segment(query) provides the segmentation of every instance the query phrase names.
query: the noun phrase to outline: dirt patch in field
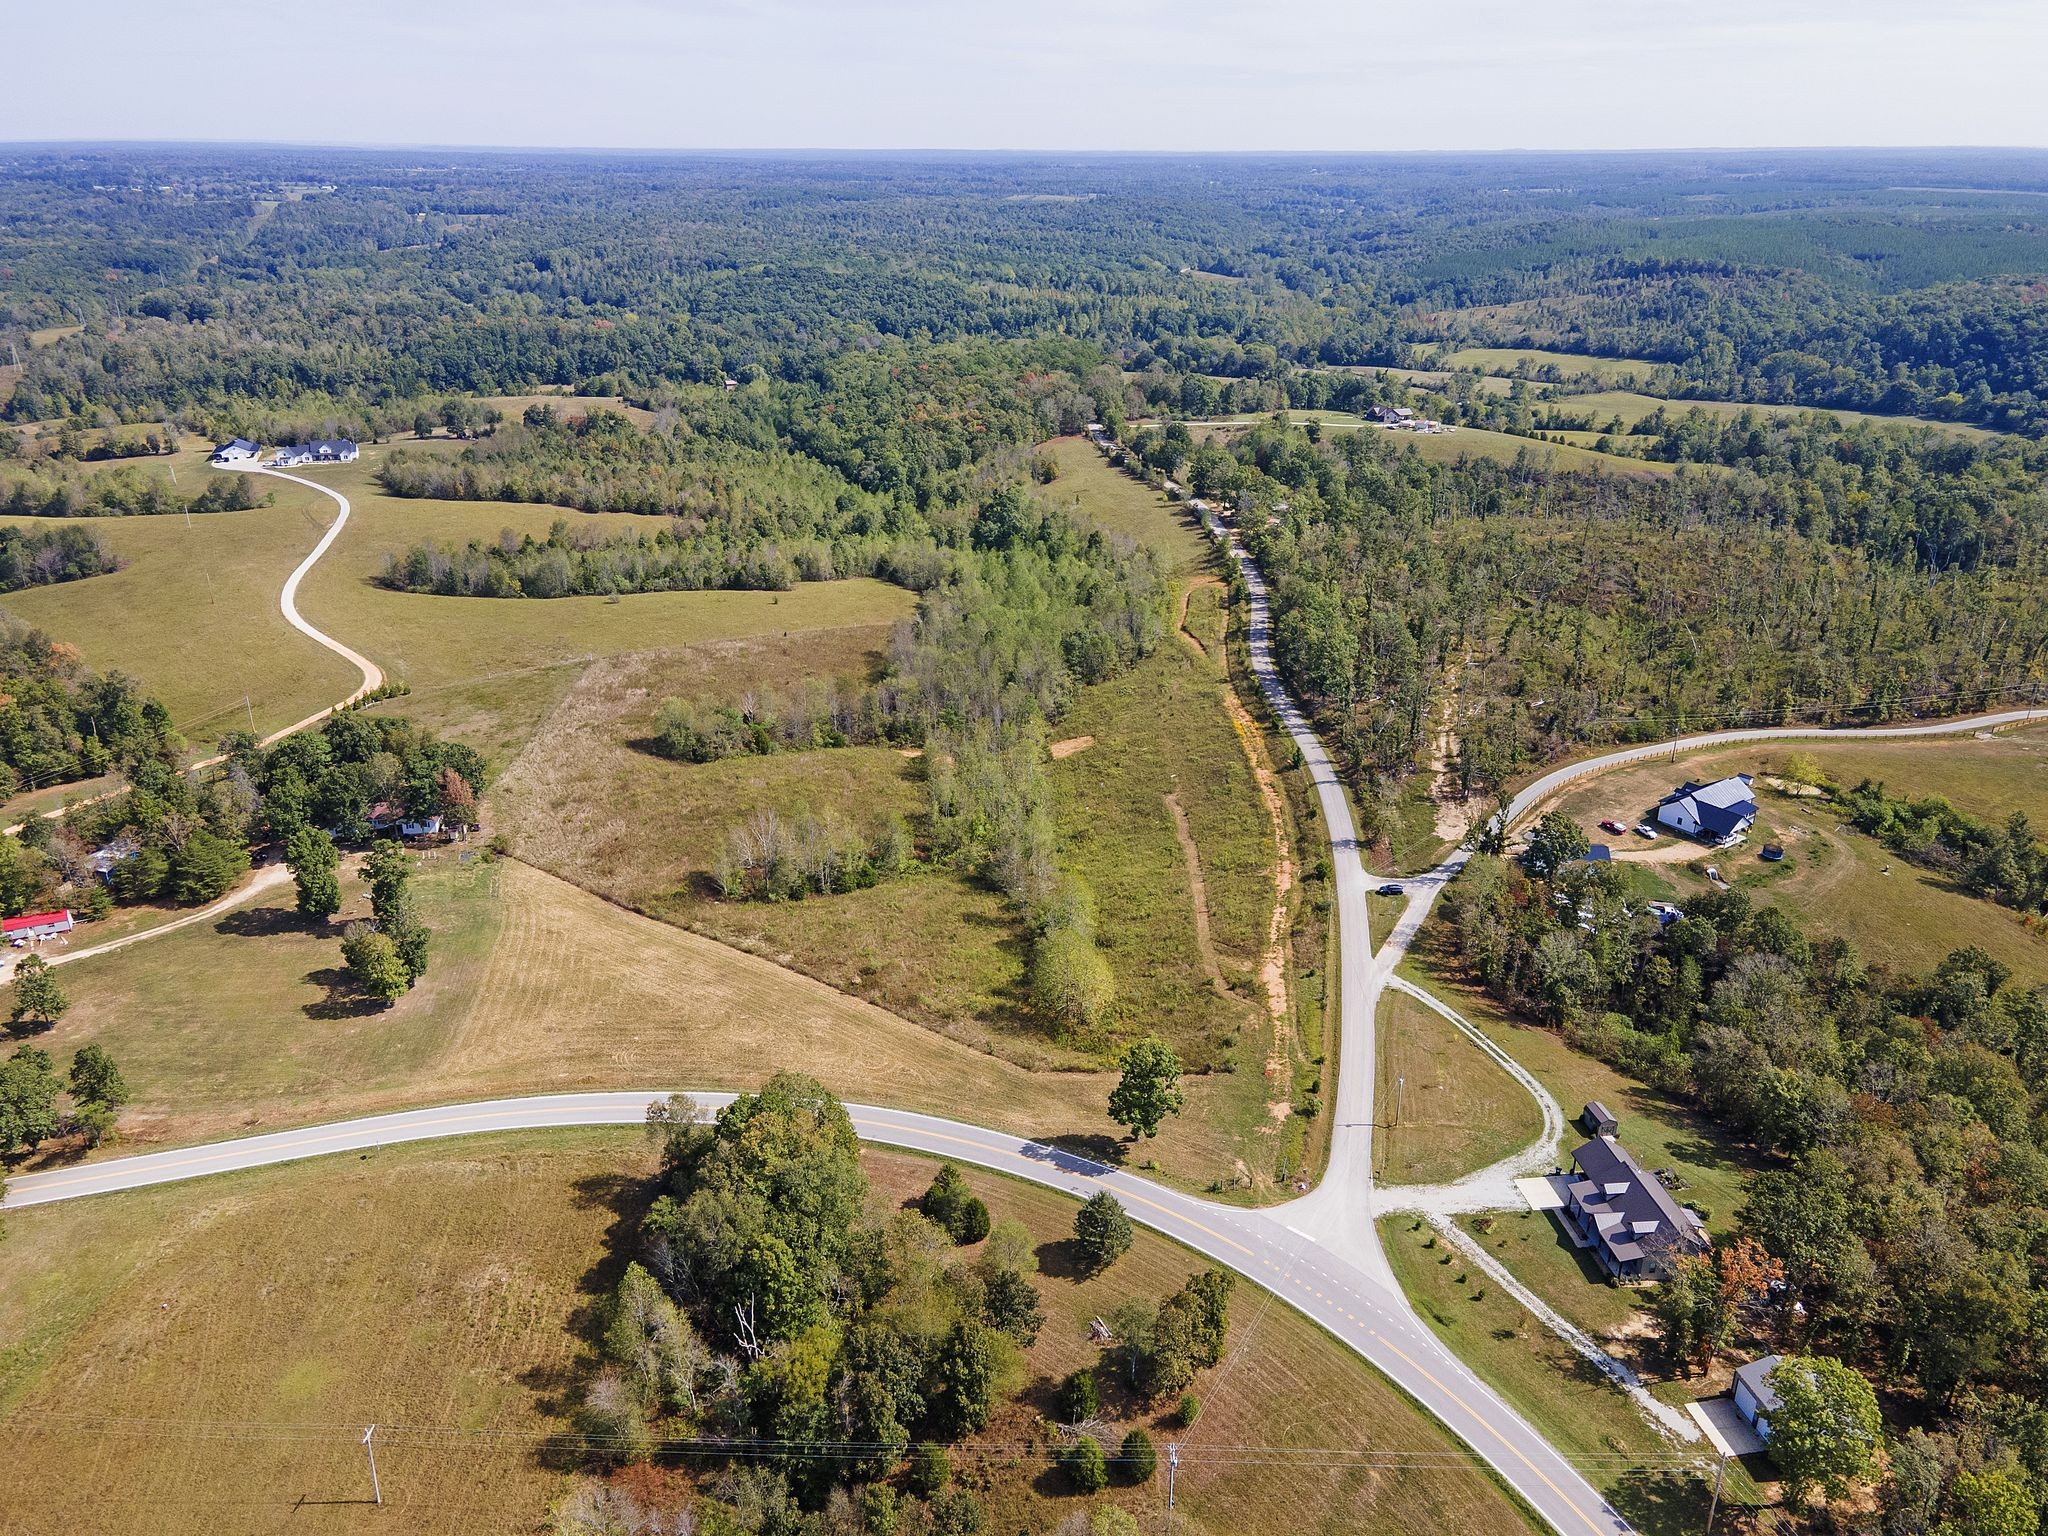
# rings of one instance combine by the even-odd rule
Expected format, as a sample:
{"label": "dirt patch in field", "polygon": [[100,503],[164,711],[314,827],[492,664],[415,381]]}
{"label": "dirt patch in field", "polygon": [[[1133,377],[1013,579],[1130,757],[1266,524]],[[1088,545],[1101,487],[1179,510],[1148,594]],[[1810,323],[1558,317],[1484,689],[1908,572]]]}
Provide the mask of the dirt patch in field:
{"label": "dirt patch in field", "polygon": [[1433,740],[1430,764],[1431,795],[1435,805],[1435,834],[1439,839],[1454,844],[1461,843],[1475,823],[1477,800],[1464,794],[1452,767],[1463,748],[1455,729],[1463,661],[1447,664],[1441,690],[1443,699],[1442,714]]}
{"label": "dirt patch in field", "polygon": [[1092,735],[1082,735],[1052,743],[1048,750],[1051,757],[1056,760],[1063,759],[1085,750],[1093,746],[1096,738]]}

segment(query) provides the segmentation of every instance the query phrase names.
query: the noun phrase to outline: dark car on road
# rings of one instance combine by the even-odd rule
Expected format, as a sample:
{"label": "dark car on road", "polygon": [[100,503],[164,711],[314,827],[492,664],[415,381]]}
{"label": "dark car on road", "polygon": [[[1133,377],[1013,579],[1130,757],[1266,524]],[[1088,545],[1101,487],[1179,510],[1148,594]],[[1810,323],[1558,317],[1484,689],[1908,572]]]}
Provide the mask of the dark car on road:
{"label": "dark car on road", "polygon": [[1377,888],[1375,894],[1382,897],[1397,897],[1404,894],[1404,887],[1397,883],[1386,883]]}

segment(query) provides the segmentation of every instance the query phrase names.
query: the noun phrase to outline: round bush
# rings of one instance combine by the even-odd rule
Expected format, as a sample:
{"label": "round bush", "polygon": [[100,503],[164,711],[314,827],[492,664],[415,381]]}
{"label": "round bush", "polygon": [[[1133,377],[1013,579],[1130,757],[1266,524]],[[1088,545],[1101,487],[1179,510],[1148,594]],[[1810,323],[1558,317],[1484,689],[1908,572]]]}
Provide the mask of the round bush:
{"label": "round bush", "polygon": [[1106,1486],[1108,1481],[1107,1459],[1099,1443],[1091,1436],[1084,1435],[1062,1453],[1061,1465],[1070,1483],[1076,1492],[1086,1495],[1098,1492]]}

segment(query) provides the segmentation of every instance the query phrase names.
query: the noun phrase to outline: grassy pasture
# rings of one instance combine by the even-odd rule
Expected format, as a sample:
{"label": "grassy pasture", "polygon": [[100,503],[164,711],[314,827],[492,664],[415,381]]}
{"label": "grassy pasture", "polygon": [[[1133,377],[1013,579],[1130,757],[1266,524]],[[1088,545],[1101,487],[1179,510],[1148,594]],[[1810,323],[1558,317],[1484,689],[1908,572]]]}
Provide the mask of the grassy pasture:
{"label": "grassy pasture", "polygon": [[1563,376],[1588,375],[1614,387],[1628,387],[1648,379],[1659,365],[1649,360],[1593,356],[1533,348],[1512,348],[1467,346],[1438,357],[1437,367],[1451,370],[1475,368],[1489,375],[1510,375],[1525,361],[1532,370],[1554,366]]}
{"label": "grassy pasture", "polygon": [[[1449,433],[1433,434],[1392,430],[1341,419],[1342,413],[1293,413],[1297,425],[1315,415],[1329,431],[1370,430],[1382,433],[1384,440],[1404,451],[1412,450],[1426,461],[1450,463],[1465,458],[1487,458],[1510,464],[1525,453],[1535,462],[1557,469],[1595,469],[1628,474],[1659,475],[1673,473],[1674,465],[1625,458],[1574,445],[1462,426]],[[1190,431],[1199,436],[1228,436],[1251,423],[1234,422],[1189,422]]]}
{"label": "grassy pasture", "polygon": [[[657,593],[549,600],[456,599],[387,591],[372,583],[384,555],[424,537],[455,542],[494,537],[505,528],[542,537],[555,519],[594,516],[538,505],[407,500],[385,496],[374,480],[374,465],[389,449],[369,444],[358,464],[313,469],[310,474],[349,495],[353,514],[341,538],[300,587],[299,608],[311,622],[362,651],[416,692],[385,710],[419,716],[504,762],[594,657],[738,636],[781,634],[891,621],[912,611],[911,594],[870,580],[804,584],[789,592]],[[116,574],[9,595],[5,608],[78,645],[93,666],[130,671],[161,697],[197,746],[253,716],[260,733],[291,723],[344,695],[355,682],[353,669],[285,624],[276,604],[281,583],[329,524],[334,503],[314,491],[268,477],[258,484],[277,499],[271,508],[197,516],[97,520],[93,527],[131,564]],[[204,484],[206,448],[134,462],[146,474],[177,476],[181,488]],[[597,514],[609,532],[642,531],[649,519]]]}
{"label": "grassy pasture", "polygon": [[[128,1149],[146,1149],[436,1102],[587,1088],[751,1087],[779,1069],[807,1070],[847,1097],[951,1114],[1032,1135],[1083,1137],[1104,1153],[1115,1130],[1104,1114],[1110,1073],[1029,1070],[760,957],[638,915],[517,861],[459,865],[445,857],[425,867],[419,882],[422,914],[435,933],[433,967],[417,989],[388,1010],[362,1007],[342,991],[337,930],[313,930],[290,911],[290,887],[260,903],[62,971],[73,1007],[38,1043],[63,1058],[93,1040],[117,1057],[136,1096],[121,1122]],[[1240,1095],[1257,1080],[1217,1073],[1188,1080],[1189,1109],[1144,1150],[1184,1185],[1228,1177],[1242,1141]],[[883,911],[872,918],[879,942],[901,944]],[[52,1142],[39,1165],[71,1155]],[[366,901],[351,880],[347,914]]]}
{"label": "grassy pasture", "polygon": [[1547,398],[1558,408],[1576,413],[1591,412],[1597,426],[1603,427],[1616,416],[1628,427],[1661,410],[1674,419],[1696,409],[1721,419],[1734,418],[1746,410],[1763,417],[1793,417],[1820,411],[1848,425],[1862,424],[1925,427],[1964,438],[1987,439],[1997,435],[1987,430],[1966,424],[1902,415],[1884,415],[1857,411],[1782,404],[1748,404],[1718,400],[1668,399],[1626,390],[1607,390],[1569,395],[1552,394]]}
{"label": "grassy pasture", "polygon": [[[326,497],[271,479],[258,488],[277,492],[274,506],[185,517],[98,518],[89,526],[129,564],[116,573],[9,594],[1,601],[6,611],[78,646],[91,666],[136,675],[163,700],[181,731],[197,746],[208,746],[222,731],[246,725],[252,713],[259,731],[277,730],[346,694],[356,682],[355,669],[288,627],[277,607],[278,593],[287,575],[319,538],[334,510]],[[204,450],[176,454],[179,487],[190,490],[205,485]],[[171,459],[139,460],[151,474],[169,475]],[[48,526],[45,519],[8,518],[15,526]]]}
{"label": "grassy pasture", "polygon": [[[635,915],[516,861],[460,866],[445,859],[426,867],[419,882],[422,915],[435,932],[433,965],[420,987],[389,1009],[366,1008],[341,993],[336,932],[311,930],[290,911],[290,887],[269,900],[126,950],[67,966],[61,974],[74,1006],[38,1043],[67,1058],[81,1043],[99,1041],[120,1061],[136,1097],[121,1122],[131,1148],[172,1145],[254,1129],[315,1122],[409,1104],[590,1087],[746,1087],[785,1067],[810,1071],[846,1095],[1004,1122],[1032,1134],[1103,1133],[1107,1078],[1085,1073],[1032,1074],[754,956]],[[1182,1146],[1180,1128],[1170,1127],[1160,1146]],[[351,882],[349,913],[364,901]]]}
{"label": "grassy pasture", "polygon": [[[0,1442],[13,1473],[0,1488],[0,1523],[11,1529],[178,1533],[356,1529],[369,1515],[359,1424],[379,1423],[380,1529],[461,1533],[532,1529],[569,1478],[542,1458],[546,1438],[563,1429],[590,1360],[591,1303],[621,1270],[651,1169],[647,1144],[631,1130],[572,1130],[421,1144],[22,1211],[10,1217],[9,1265],[0,1275],[0,1327],[14,1346],[0,1361]],[[1367,1367],[1296,1314],[1239,1289],[1225,1366],[1203,1380],[1204,1420],[1184,1441],[1176,1517],[1193,1531],[1450,1529],[1491,1534],[1528,1528],[1482,1470],[1463,1458],[1389,1473],[1344,1463],[1346,1452],[1451,1449],[1448,1441]],[[1199,1266],[1193,1254],[1146,1233],[1106,1277],[1078,1279],[1062,1259],[1074,1203],[1051,1192],[970,1171],[996,1217],[1021,1220],[1040,1244],[1046,1327],[1026,1358],[1024,1395],[954,1459],[983,1481],[993,1529],[1036,1527],[1088,1506],[1048,1477],[1030,1442],[1054,1381],[1096,1355],[1086,1325],[1124,1294],[1166,1294]],[[903,1154],[866,1153],[877,1217],[926,1185],[935,1165]],[[1260,1442],[1326,1449],[1331,1456],[1313,1469],[1203,1452]],[[1163,1481],[1104,1494],[1150,1522],[1162,1514]],[[1118,1428],[1153,1416],[1107,1393]]]}
{"label": "grassy pasture", "polygon": [[[1629,863],[1649,863],[1677,901],[1710,888],[1702,870],[1709,863],[1756,901],[1780,905],[1813,931],[1839,934],[1853,941],[1866,959],[1904,970],[1925,971],[1954,949],[1976,943],[2033,984],[2048,980],[2048,942],[2010,910],[1966,894],[1942,873],[1916,865],[1846,826],[1824,804],[1790,797],[1761,786],[1758,824],[1742,847],[1715,853],[1666,833],[1653,848],[1631,839],[1610,839]],[[1570,786],[1559,796],[1558,807],[1593,831],[1598,818],[1613,815],[1633,822],[1686,777],[1703,781],[1738,772],[1774,776],[1794,752],[1810,752],[1836,780],[1852,784],[1865,776],[1883,780],[1895,794],[1945,794],[1968,812],[1996,821],[2017,809],[2048,823],[2048,732],[2034,731],[1983,738],[1968,735],[1915,742],[1770,743],[1724,748],[1629,767]],[[1786,847],[1789,857],[1776,866],[1759,860],[1758,851],[1772,841]]]}
{"label": "grassy pasture", "polygon": [[598,522],[608,534],[638,533],[653,526],[653,520],[625,514],[586,514],[543,505],[396,498],[384,495],[373,479],[378,449],[370,449],[356,465],[320,470],[318,476],[350,497],[355,512],[343,537],[301,588],[301,609],[312,622],[355,645],[416,691],[404,708],[431,720],[443,712],[464,719],[471,741],[502,761],[516,751],[582,666],[599,657],[732,638],[776,635],[894,621],[911,613],[915,599],[904,590],[871,580],[803,584],[788,593],[728,591],[626,594],[615,601],[596,596],[540,600],[447,598],[389,591],[373,583],[385,555],[424,538],[455,543],[494,538],[504,529],[541,537],[557,519]]}
{"label": "grassy pasture", "polygon": [[[1543,1129],[1537,1102],[1487,1055],[1446,1020],[1409,996],[1388,990],[1377,1011],[1376,1164],[1380,1180],[1393,1185],[1446,1183],[1498,1161],[1533,1141]],[[1399,1118],[1395,1119],[1399,1079]]]}
{"label": "grassy pasture", "polygon": [[[778,961],[969,1045],[1038,1071],[1096,1065],[1097,1058],[1058,1042],[1030,1012],[1024,990],[1026,938],[1001,896],[949,870],[931,870],[863,890],[781,904],[719,901],[707,874],[730,829],[758,811],[838,810],[858,823],[887,812],[914,818],[924,805],[920,764],[892,747],[853,748],[692,765],[661,760],[630,744],[648,733],[663,696],[737,698],[745,689],[822,676],[858,680],[878,673],[887,628],[870,626],[630,655],[592,665],[568,691],[502,781],[493,801],[521,856],[623,904]],[[1212,586],[1190,592],[1190,624],[1211,626],[1210,652],[1172,638],[1130,675],[1085,692],[1054,734],[1091,743],[1050,764],[1067,859],[1093,886],[1105,953],[1120,988],[1119,1031],[1155,1030],[1173,1040],[1190,1062],[1215,1061],[1225,1069],[1191,1079],[1192,1105],[1178,1151],[1169,1135],[1157,1155],[1174,1175],[1197,1182],[1242,1180],[1272,1164],[1291,1085],[1266,1081],[1268,1037],[1256,978],[1274,895],[1272,833],[1223,699],[1221,611]],[[1047,493],[1111,529],[1154,543],[1185,582],[1206,556],[1206,541],[1155,494],[1109,469],[1085,442],[1048,445],[1062,469]],[[1201,905],[1173,812],[1185,817],[1201,882]],[[1225,986],[1216,987],[1199,940],[1204,920]]]}

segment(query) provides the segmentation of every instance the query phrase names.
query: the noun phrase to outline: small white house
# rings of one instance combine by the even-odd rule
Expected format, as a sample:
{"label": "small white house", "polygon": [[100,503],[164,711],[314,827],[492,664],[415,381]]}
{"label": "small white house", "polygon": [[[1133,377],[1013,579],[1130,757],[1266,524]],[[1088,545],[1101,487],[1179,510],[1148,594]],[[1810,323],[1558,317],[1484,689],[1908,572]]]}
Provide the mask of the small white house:
{"label": "small white house", "polygon": [[1768,1441],[1770,1434],[1770,1415],[1779,1409],[1782,1401],[1768,1379],[1783,1361],[1782,1355],[1773,1354],[1745,1364],[1736,1371],[1733,1399],[1738,1412],[1755,1430],[1760,1439]]}
{"label": "small white house", "polygon": [[273,467],[288,468],[312,462],[313,458],[311,450],[303,445],[288,445],[277,448],[271,462]]}
{"label": "small white house", "polygon": [[211,457],[211,462],[216,465],[224,465],[253,462],[261,452],[260,445],[247,439],[238,437],[217,446]]}

